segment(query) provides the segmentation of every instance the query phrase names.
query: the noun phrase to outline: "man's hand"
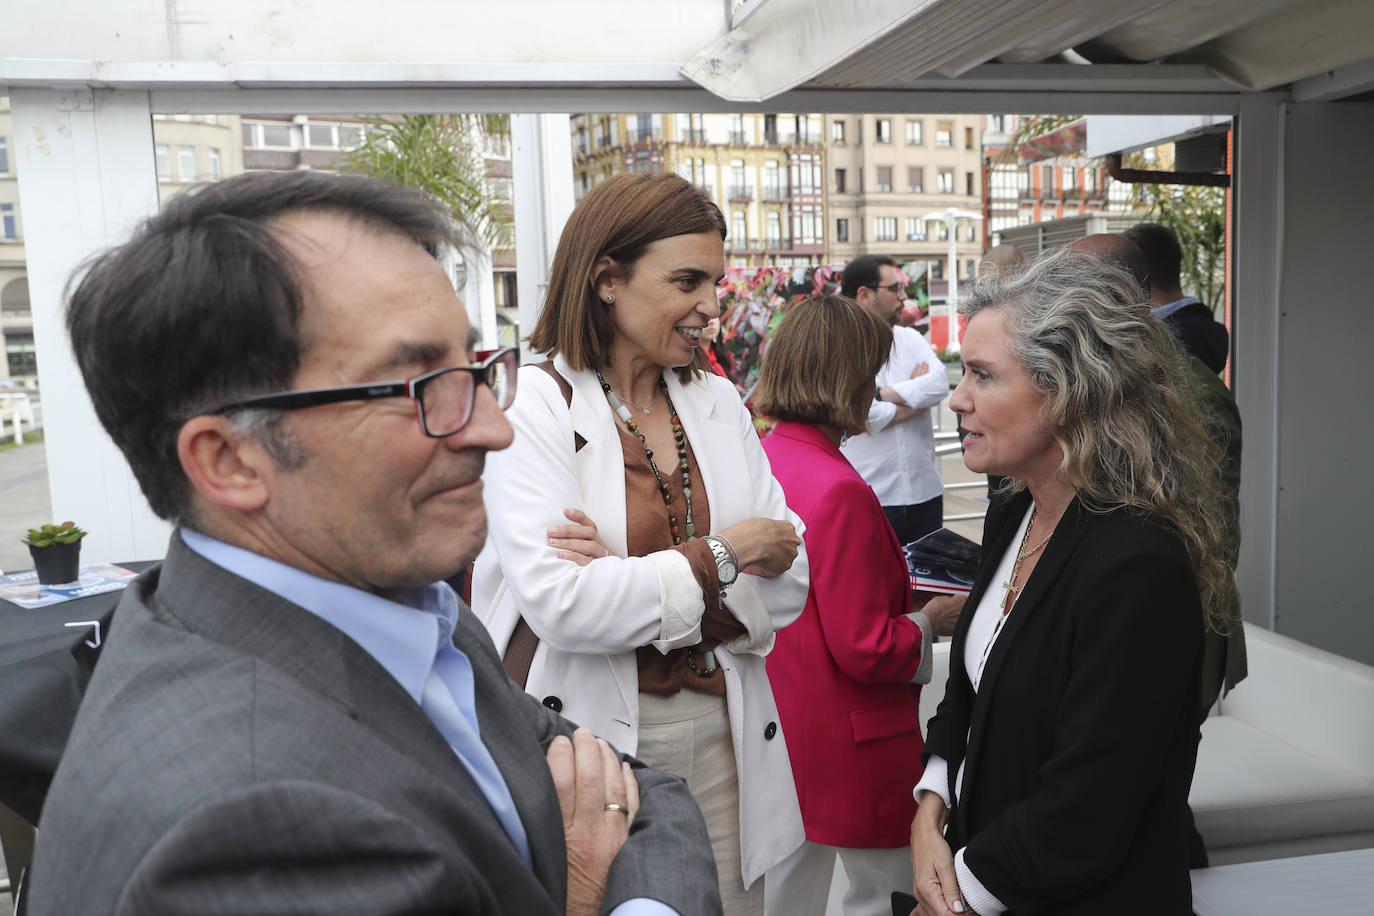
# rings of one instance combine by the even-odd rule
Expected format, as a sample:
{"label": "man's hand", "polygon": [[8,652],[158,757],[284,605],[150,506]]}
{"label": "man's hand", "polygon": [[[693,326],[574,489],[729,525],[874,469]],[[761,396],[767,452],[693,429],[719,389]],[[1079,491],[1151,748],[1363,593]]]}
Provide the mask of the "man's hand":
{"label": "man's hand", "polygon": [[943,595],[929,598],[920,609],[930,619],[934,633],[942,637],[948,637],[953,635],[966,600],[964,596],[950,596]]}
{"label": "man's hand", "polygon": [[608,871],[613,860],[628,836],[629,826],[639,807],[638,784],[628,764],[623,764],[607,743],[583,727],[574,731],[572,742],[563,736],[556,737],[549,745],[546,758],[551,771],[563,817],[568,869],[567,916],[596,916],[605,893]]}
{"label": "man's hand", "polygon": [[911,854],[913,869],[913,893],[920,904],[915,912],[920,916],[956,916],[968,911],[962,899],[956,876],[952,852],[942,834],[947,812],[942,799],[933,792],[924,791],[911,827]]}
{"label": "man's hand", "polygon": [[923,361],[917,363],[910,376],[911,379],[919,378],[927,374],[930,370],[930,365]]}

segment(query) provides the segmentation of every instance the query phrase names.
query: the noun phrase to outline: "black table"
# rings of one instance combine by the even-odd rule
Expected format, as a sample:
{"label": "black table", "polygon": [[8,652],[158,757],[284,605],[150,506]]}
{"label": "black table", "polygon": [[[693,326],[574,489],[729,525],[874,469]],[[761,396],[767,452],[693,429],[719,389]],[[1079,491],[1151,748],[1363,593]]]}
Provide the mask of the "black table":
{"label": "black table", "polygon": [[[98,622],[100,646],[107,637],[111,616],[124,593],[123,589],[36,608],[25,608],[0,598],[0,801],[26,820],[36,824],[43,800],[66,743],[81,699],[100,652],[94,625],[69,627],[65,624],[76,622]],[[126,569],[141,572],[159,561],[118,563]]]}

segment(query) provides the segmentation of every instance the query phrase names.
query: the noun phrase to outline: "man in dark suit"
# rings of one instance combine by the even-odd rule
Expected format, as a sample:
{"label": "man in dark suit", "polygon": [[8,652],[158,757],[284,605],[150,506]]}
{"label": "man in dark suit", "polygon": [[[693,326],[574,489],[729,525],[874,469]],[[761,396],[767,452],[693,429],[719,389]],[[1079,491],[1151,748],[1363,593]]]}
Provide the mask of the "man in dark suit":
{"label": "man in dark suit", "polygon": [[1194,296],[1185,296],[1181,288],[1182,251],[1177,237],[1172,229],[1157,223],[1138,223],[1121,233],[1144,253],[1148,266],[1149,292],[1152,312],[1167,324],[1189,352],[1200,360],[1214,375],[1221,372],[1227,362],[1229,338],[1226,326],[1214,320],[1211,308]]}
{"label": "man in dark suit", "polygon": [[436,256],[452,240],[449,216],[417,195],[366,179],[296,172],[244,174],[173,201],[123,245],[95,261],[72,295],[67,320],[77,358],[101,422],[125,454],[155,512],[177,524],[165,562],[129,587],[44,807],[30,888],[29,913],[272,913],[693,914],[720,912],[711,850],[700,814],[681,780],[621,760],[603,743],[542,707],[508,679],[485,631],[442,580],[470,562],[486,537],[481,478],[485,453],[508,446],[512,433],[502,411],[514,396],[515,359],[508,353],[478,361],[463,308]]}

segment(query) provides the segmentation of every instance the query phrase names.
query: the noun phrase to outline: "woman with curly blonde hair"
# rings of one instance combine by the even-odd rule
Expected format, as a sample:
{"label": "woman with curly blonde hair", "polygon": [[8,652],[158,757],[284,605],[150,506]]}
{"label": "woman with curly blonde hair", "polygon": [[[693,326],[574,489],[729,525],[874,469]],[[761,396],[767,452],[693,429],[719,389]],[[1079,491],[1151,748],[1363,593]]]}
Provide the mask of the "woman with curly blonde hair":
{"label": "woman with curly blonde hair", "polygon": [[1204,620],[1223,621],[1230,575],[1219,541],[1223,505],[1211,472],[1216,458],[1188,389],[1190,374],[1166,327],[1150,315],[1139,285],[1128,273],[1088,255],[1066,250],[1010,274],[985,276],[959,312],[969,319],[963,343],[964,378],[950,399],[966,430],[964,463],[972,470],[1011,478],[986,518],[983,567],[955,632],[946,696],[930,723],[911,839],[919,912],[1190,913],[1186,804],[1199,738],[1196,704]]}

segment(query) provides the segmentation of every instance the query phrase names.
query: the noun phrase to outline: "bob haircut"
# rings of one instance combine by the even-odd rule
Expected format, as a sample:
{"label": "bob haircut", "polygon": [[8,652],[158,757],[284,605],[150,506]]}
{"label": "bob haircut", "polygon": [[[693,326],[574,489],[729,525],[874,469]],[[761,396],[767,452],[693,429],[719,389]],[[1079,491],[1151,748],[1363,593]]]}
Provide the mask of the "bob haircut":
{"label": "bob haircut", "polygon": [[[553,260],[545,306],[528,340],[533,350],[551,355],[561,352],[571,368],[577,371],[607,367],[617,330],[610,307],[597,296],[597,286],[607,273],[596,268],[603,256],[614,260],[622,276],[629,276],[649,245],[661,239],[712,231],[726,238],[726,223],[720,210],[704,192],[675,174],[626,173],[610,177],[590,190],[574,209],[562,233]],[[678,370],[680,378],[686,383],[698,366],[700,360]]]}
{"label": "bob haircut", "polygon": [[819,295],[808,298],[790,308],[778,328],[769,335],[753,404],[761,413],[776,420],[833,426],[852,434],[867,432],[867,413],[874,396],[875,376],[888,357],[894,335],[889,325],[850,298],[836,295]]}
{"label": "bob haircut", "polygon": [[[1189,554],[1209,624],[1220,631],[1226,622],[1233,571],[1224,558],[1219,534],[1225,529],[1222,497],[1213,471],[1221,453],[1209,438],[1194,395],[1185,355],[1164,323],[1151,315],[1139,281],[1124,269],[1084,252],[1066,249],[1037,260],[1019,273],[980,276],[972,295],[959,304],[959,314],[971,318],[983,311],[997,311],[1003,319],[1010,354],[1025,366],[1035,389],[1045,397],[1040,418],[1063,451],[1058,473],[1090,511],[1103,512],[1128,506],[1154,516],[1176,530]],[[1011,479],[1007,487],[1014,492],[1024,483]]]}

